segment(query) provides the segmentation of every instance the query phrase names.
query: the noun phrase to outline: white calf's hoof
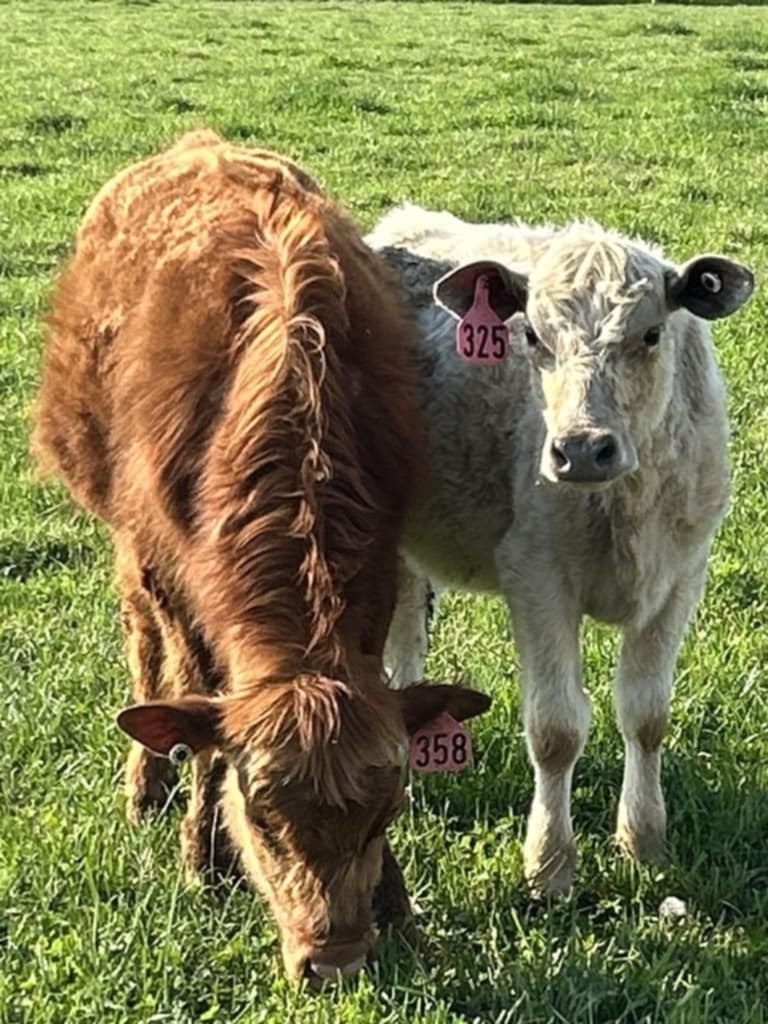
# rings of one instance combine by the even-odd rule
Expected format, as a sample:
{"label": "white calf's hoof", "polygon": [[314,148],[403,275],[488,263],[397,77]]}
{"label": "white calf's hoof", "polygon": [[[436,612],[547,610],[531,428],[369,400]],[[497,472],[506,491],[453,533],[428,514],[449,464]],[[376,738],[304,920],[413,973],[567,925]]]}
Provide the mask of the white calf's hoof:
{"label": "white calf's hoof", "polygon": [[535,853],[525,852],[525,874],[533,896],[538,897],[556,896],[566,893],[572,887],[575,875],[576,857],[575,844],[571,843],[546,851],[536,850]]}
{"label": "white calf's hoof", "polygon": [[639,861],[649,863],[661,863],[665,861],[666,841],[666,823],[663,817],[659,818],[654,822],[650,821],[646,822],[642,828],[636,825],[632,825],[624,815],[620,814],[615,838],[618,845],[625,854]]}

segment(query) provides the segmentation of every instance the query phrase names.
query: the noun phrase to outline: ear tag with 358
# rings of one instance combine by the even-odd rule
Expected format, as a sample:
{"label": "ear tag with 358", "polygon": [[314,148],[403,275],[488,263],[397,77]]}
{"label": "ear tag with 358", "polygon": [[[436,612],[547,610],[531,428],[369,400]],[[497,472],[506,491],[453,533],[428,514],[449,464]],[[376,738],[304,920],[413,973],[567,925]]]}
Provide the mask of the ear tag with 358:
{"label": "ear tag with 358", "polygon": [[492,365],[502,363],[506,357],[508,346],[508,330],[506,325],[490,305],[490,294],[492,275],[481,274],[476,278],[473,303],[458,324],[456,334],[456,345],[457,353],[464,361],[474,365]]}
{"label": "ear tag with 358", "polygon": [[445,712],[414,734],[411,738],[409,764],[414,771],[422,773],[460,771],[473,765],[471,735],[464,725],[456,720],[449,713]]}

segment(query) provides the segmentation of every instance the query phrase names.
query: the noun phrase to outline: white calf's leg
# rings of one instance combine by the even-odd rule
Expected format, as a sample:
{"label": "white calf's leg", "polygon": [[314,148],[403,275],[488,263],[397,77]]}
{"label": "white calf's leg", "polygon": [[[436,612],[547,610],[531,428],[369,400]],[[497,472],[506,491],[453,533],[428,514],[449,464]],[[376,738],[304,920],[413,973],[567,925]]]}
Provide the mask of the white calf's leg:
{"label": "white calf's leg", "polygon": [[[521,661],[523,692],[523,715],[527,745],[535,775],[535,789],[524,848],[525,872],[534,890],[549,893],[564,891],[572,884],[576,858],[570,807],[572,778],[575,764],[583,749],[587,737],[591,715],[591,703],[582,683],[579,643],[579,616],[575,609],[557,608],[555,603],[536,607],[526,600],[510,602],[516,641]],[[557,592],[542,586],[541,594]]]}
{"label": "white calf's leg", "polygon": [[384,655],[385,666],[394,688],[400,689],[421,681],[423,677],[425,660],[427,655],[430,622],[437,607],[438,595],[431,587],[428,578],[401,558],[399,568],[399,578],[397,602],[387,638]]}
{"label": "white calf's leg", "polygon": [[617,822],[617,840],[626,853],[643,860],[657,860],[663,857],[666,831],[666,813],[661,784],[661,746],[666,731],[676,658],[689,616],[701,590],[703,575],[693,583],[678,588],[657,616],[641,629],[625,628],[615,687],[617,718],[625,742],[625,768]]}

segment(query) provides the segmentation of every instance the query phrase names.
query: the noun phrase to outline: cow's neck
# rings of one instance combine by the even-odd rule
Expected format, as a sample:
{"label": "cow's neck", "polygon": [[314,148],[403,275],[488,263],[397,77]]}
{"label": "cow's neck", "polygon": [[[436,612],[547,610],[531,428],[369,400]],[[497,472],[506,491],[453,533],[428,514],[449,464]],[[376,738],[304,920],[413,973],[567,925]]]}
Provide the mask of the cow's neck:
{"label": "cow's neck", "polygon": [[276,642],[267,637],[256,637],[255,631],[229,648],[229,688],[234,692],[249,688],[258,682],[288,680],[305,674],[335,675],[328,665],[323,664],[302,646]]}
{"label": "cow's neck", "polygon": [[608,499],[607,508],[615,527],[624,527],[638,533],[673,504],[681,524],[697,518],[701,510],[696,508],[697,463],[700,457],[693,424],[687,414],[687,404],[674,400],[669,403],[658,427],[647,437],[637,443],[638,469],[617,483],[606,492]]}
{"label": "cow's neck", "polygon": [[343,621],[339,630],[341,656],[339,661],[332,663],[325,657],[300,644],[290,644],[253,629],[231,646],[229,672],[230,690],[237,691],[248,688],[263,680],[287,680],[302,675],[318,675],[336,679],[354,686],[366,687],[384,679],[382,658],[363,651],[356,631],[345,629]]}
{"label": "cow's neck", "polygon": [[659,434],[638,447],[639,469],[599,495],[599,504],[593,500],[591,515],[594,519],[597,506],[602,510],[607,559],[601,563],[599,578],[592,579],[588,588],[587,611],[599,619],[645,622],[659,611],[674,582],[675,550],[692,539],[687,522],[686,509],[694,519],[695,493],[688,478],[682,473],[669,437]]}

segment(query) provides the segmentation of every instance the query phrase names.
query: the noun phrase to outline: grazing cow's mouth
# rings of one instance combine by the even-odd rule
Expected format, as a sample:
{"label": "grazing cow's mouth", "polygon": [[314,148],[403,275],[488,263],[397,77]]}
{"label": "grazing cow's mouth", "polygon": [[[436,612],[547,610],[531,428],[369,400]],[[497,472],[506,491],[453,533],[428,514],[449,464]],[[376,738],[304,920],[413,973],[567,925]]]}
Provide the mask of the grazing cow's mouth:
{"label": "grazing cow's mouth", "polygon": [[319,991],[331,985],[353,978],[374,964],[376,960],[374,948],[367,940],[360,943],[351,944],[339,949],[331,947],[314,950],[305,949],[300,957],[291,964],[286,961],[289,973],[298,979],[305,981],[313,991]]}
{"label": "grazing cow's mouth", "polygon": [[329,986],[354,977],[360,973],[364,968],[370,967],[376,962],[373,950],[366,953],[343,965],[338,965],[317,960],[307,959],[304,964],[302,975],[313,991],[320,991]]}

